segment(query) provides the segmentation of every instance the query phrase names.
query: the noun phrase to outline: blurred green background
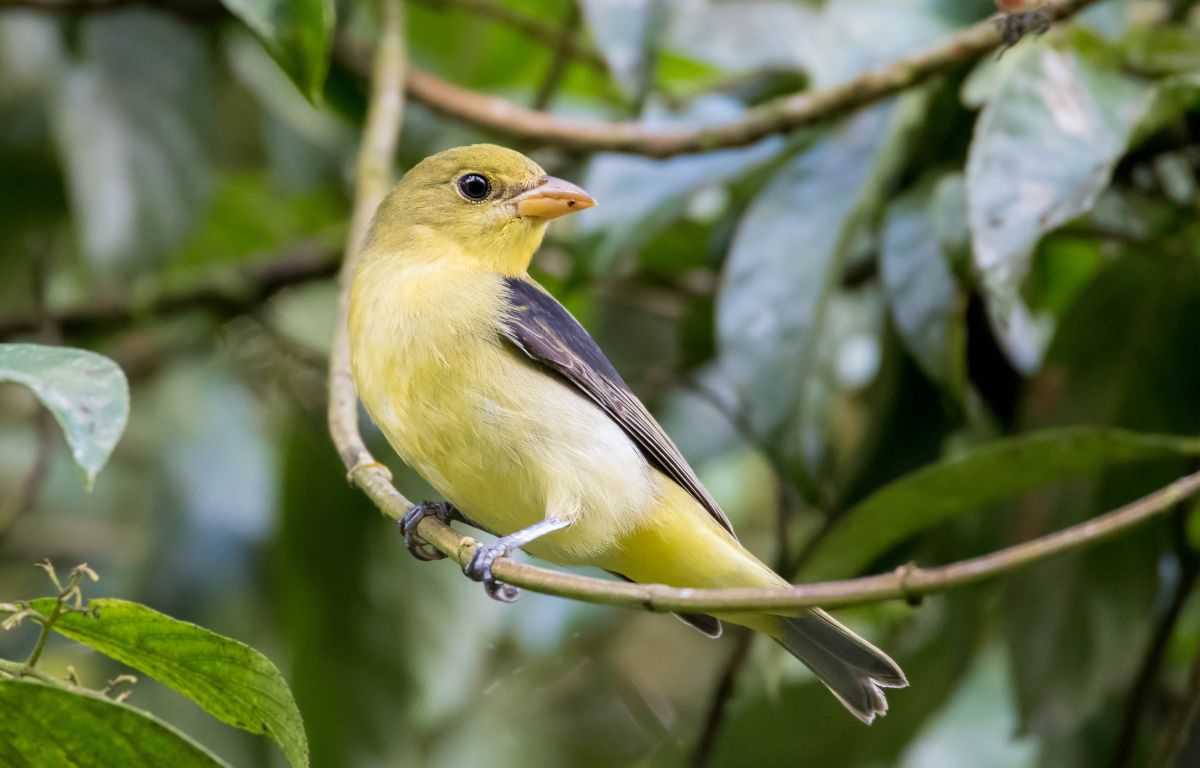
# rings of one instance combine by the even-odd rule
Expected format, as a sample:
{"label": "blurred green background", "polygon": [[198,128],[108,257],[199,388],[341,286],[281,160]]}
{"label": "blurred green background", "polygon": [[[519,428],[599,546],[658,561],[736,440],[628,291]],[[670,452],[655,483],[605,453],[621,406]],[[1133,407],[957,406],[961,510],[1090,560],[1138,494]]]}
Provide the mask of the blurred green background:
{"label": "blurred green background", "polygon": [[[268,47],[217,3],[0,0],[0,335],[83,346],[115,358],[132,381],[131,425],[92,494],[34,400],[17,387],[0,388],[0,601],[47,593],[37,561],[89,562],[103,577],[88,593],[133,599],[255,645],[277,662],[295,688],[317,766],[805,765],[1004,768],[1200,764],[1200,732],[1187,719],[1199,695],[1200,603],[1194,595],[1200,534],[1180,512],[1101,546],[911,606],[895,602],[838,614],[897,658],[913,685],[890,696],[891,714],[866,730],[779,648],[732,634],[712,642],[673,619],[528,594],[513,607],[493,603],[452,565],[414,562],[393,525],[347,484],[324,424],[325,363],[336,301],[332,279],[346,231],[366,88],[351,51],[371,45],[377,23],[372,3],[291,3],[301,62]],[[668,159],[562,150],[480,130],[409,102],[396,171],[446,147],[488,139],[516,147],[597,196],[601,206],[553,226],[532,272],[580,318],[683,449],[752,550],[797,581],[961,560],[1080,521],[1155,489],[1196,465],[1194,439],[1137,452],[1098,427],[1186,437],[1200,434],[1200,19],[1191,2],[1107,0],[997,58],[952,65],[926,83],[834,122],[736,148]],[[990,0],[410,0],[406,28],[412,64],[462,86],[563,115],[686,126],[720,123],[783,93],[828,87],[937,42],[996,11]],[[230,730],[165,688],[143,680],[131,698],[241,767],[281,764],[268,742]],[[77,645],[52,643],[47,669],[75,668],[93,685],[120,670]],[[411,499],[431,495],[365,424],[373,448]],[[934,480],[868,509],[860,501],[928,464]],[[0,634],[0,657],[28,652],[33,630]],[[44,481],[28,483],[42,443],[50,447]],[[729,694],[716,728],[709,714]]]}

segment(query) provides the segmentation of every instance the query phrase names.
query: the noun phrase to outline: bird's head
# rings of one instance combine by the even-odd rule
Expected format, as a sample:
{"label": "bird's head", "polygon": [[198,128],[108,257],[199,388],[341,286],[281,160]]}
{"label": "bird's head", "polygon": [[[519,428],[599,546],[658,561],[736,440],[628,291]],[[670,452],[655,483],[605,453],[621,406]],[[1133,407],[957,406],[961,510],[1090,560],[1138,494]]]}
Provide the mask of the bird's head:
{"label": "bird's head", "polygon": [[[455,148],[430,156],[409,170],[379,207],[365,246],[372,251],[401,251],[414,258],[450,258],[476,260],[488,268],[511,274],[523,273],[543,237],[548,220],[596,205],[596,201],[576,185],[545,174],[543,169],[521,153],[494,145],[482,144]],[[413,244],[435,241],[457,247],[419,248]]]}

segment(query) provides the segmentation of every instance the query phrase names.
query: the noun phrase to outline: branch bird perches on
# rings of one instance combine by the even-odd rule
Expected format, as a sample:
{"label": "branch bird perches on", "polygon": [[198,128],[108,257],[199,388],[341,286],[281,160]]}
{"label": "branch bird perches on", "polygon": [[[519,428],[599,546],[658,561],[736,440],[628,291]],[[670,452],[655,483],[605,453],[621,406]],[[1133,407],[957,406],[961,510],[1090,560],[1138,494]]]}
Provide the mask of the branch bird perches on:
{"label": "branch bird perches on", "polygon": [[[908,565],[889,573],[852,579],[793,586],[787,589],[693,589],[613,581],[546,569],[505,559],[495,562],[495,575],[508,584],[546,594],[603,604],[634,607],[661,612],[713,612],[737,610],[769,610],[821,606],[829,608],[895,599],[911,600],[989,579],[1054,555],[1091,546],[1166,513],[1182,500],[1200,493],[1199,472],[1184,476],[1160,490],[1120,508],[1067,529],[971,559],[929,569]],[[371,72],[371,95],[358,166],[359,177],[352,223],[341,273],[339,317],[330,357],[328,417],[330,432],[350,481],[363,490],[387,517],[400,521],[413,504],[393,486],[389,472],[372,457],[359,432],[357,400],[350,372],[346,319],[349,286],[356,252],[371,215],[391,184],[390,170],[403,115],[406,61],[400,0],[384,2],[384,23]],[[419,523],[420,536],[460,565],[467,564],[479,543],[430,516]],[[973,55],[983,55],[1001,42],[995,28],[989,25],[991,43],[984,51],[968,46]],[[1087,0],[1078,0],[1057,7],[1059,18],[1088,4]],[[978,44],[978,25],[955,37]],[[831,100],[835,112],[867,102]],[[875,99],[895,91],[875,90]]]}

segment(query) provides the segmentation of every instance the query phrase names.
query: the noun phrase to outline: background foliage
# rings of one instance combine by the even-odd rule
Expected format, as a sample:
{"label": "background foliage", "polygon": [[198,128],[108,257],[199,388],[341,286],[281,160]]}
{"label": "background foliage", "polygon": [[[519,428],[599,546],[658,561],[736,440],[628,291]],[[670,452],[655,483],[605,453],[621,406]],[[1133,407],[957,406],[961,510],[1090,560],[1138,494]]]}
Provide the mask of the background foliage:
{"label": "background foliage", "polygon": [[[324,368],[336,298],[330,279],[345,232],[365,90],[353,51],[371,43],[377,25],[371,4],[252,0],[136,4],[0,0],[0,330],[6,338],[85,346],[119,362],[133,395],[127,432],[89,495],[67,445],[25,389],[0,389],[0,600],[45,593],[35,561],[90,562],[105,577],[103,593],[138,601],[260,648],[288,677],[305,720],[313,765],[673,765],[698,757],[717,765],[1083,766],[1156,764],[1179,742],[1178,765],[1200,762],[1200,734],[1187,719],[1200,694],[1200,602],[1194,598],[1200,535],[1180,513],[1093,549],[1044,562],[1005,579],[923,601],[843,611],[843,618],[893,652],[914,685],[891,696],[891,714],[867,731],[778,649],[732,636],[713,643],[671,619],[528,595],[514,607],[494,604],[452,567],[413,562],[393,528],[346,482],[323,425]],[[1080,521],[1156,488],[1195,465],[1200,431],[1200,17],[1189,2],[1107,0],[997,58],[948,66],[940,76],[837,121],[737,147],[662,160],[617,153],[583,153],[483,132],[414,103],[407,107],[398,169],[449,145],[499,139],[589,189],[601,207],[555,225],[532,271],[583,321],[678,442],[753,549],[796,579],[838,577],[962,559]],[[411,0],[406,11],[411,63],[465,87],[565,115],[688,126],[725,121],[778,94],[829,87],[926,47],[995,11],[987,0],[643,0]],[[237,766],[281,764],[269,742],[226,727],[162,685],[143,679],[130,698]],[[123,669],[77,645],[50,643],[42,666],[100,681]],[[0,636],[0,657],[27,653],[36,635],[24,628]],[[395,465],[398,485],[416,499],[430,495],[417,477]],[[376,456],[392,456],[372,432]]]}

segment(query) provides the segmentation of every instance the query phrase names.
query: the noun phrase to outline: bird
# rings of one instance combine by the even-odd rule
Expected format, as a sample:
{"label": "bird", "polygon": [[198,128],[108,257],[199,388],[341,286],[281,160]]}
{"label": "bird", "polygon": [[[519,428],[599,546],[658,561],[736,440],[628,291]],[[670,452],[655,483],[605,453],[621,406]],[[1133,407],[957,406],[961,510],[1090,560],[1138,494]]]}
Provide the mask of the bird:
{"label": "bird", "polygon": [[[367,413],[402,460],[424,478],[446,501],[418,503],[403,519],[404,539],[417,557],[434,558],[416,533],[418,522],[431,515],[448,522],[463,519],[499,538],[479,545],[463,570],[497,600],[512,601],[518,591],[494,578],[492,564],[518,549],[558,565],[596,567],[628,581],[697,588],[730,587],[786,588],[788,583],[739,543],[732,524],[662,427],[628,386],[585,328],[527,272],[551,220],[597,204],[581,187],[550,175],[523,154],[495,145],[479,144],[444,150],[412,166],[379,205],[360,248],[351,284],[348,322],[353,380]],[[867,724],[888,710],[883,688],[907,686],[903,670],[886,654],[819,609],[795,609],[770,614],[736,611],[678,616],[708,636],[720,636],[723,621],[765,633],[805,664],[850,712]]]}

